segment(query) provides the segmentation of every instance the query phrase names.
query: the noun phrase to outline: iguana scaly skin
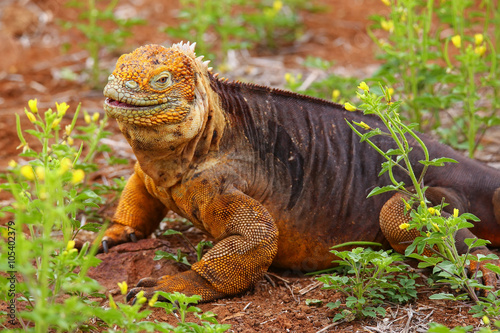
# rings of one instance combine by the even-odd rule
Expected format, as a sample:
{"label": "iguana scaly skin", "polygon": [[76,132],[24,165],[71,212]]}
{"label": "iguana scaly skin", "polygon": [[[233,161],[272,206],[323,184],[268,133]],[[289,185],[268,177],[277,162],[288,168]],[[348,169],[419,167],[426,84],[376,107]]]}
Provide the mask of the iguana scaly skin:
{"label": "iguana scaly skin", "polygon": [[[106,232],[103,242],[104,250],[119,243],[146,237],[153,232],[169,209],[188,219],[198,228],[213,236],[217,242],[190,271],[158,279],[145,278],[129,293],[127,300],[143,289],[147,298],[156,290],[200,295],[207,301],[245,291],[257,282],[271,265],[291,270],[309,271],[327,268],[335,258],[329,251],[331,246],[348,241],[379,241],[402,252],[413,237],[397,226],[408,220],[401,208],[401,200],[388,194],[365,198],[372,188],[390,183],[388,176],[377,177],[383,157],[358,139],[345,120],[368,123],[372,128],[384,127],[378,119],[355,112],[349,112],[337,104],[288,92],[250,84],[219,80],[194,53],[194,46],[180,43],[168,48],[150,44],[120,57],[104,91],[106,98],[104,108],[109,116],[116,119],[138,160],[135,170],[123,193],[112,224]],[[451,210],[456,207],[462,212],[471,212],[483,220],[472,229],[475,235],[490,240],[494,246],[500,246],[500,171],[463,157],[449,148],[421,135],[433,158],[446,156],[459,160],[459,164],[430,169],[425,177],[431,199],[437,205],[445,196]],[[422,151],[415,145],[412,155],[414,171],[418,174],[422,171]],[[372,139],[385,151],[394,145],[391,139],[379,136]],[[396,172],[397,179],[409,183],[405,175]]]}

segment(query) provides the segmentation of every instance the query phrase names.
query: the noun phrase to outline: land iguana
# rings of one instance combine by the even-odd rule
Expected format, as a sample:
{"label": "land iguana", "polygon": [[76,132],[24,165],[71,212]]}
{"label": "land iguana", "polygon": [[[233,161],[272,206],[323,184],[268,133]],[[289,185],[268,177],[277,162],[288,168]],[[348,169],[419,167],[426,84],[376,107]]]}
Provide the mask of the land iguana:
{"label": "land iguana", "polygon": [[[312,271],[331,267],[335,256],[329,252],[332,246],[349,241],[369,241],[380,242],[401,252],[416,235],[397,227],[410,219],[404,213],[400,195],[385,194],[366,198],[373,187],[391,184],[387,176],[377,176],[384,158],[360,140],[345,121],[367,122],[372,128],[384,128],[383,123],[374,117],[347,111],[340,105],[324,100],[252,84],[233,82],[218,78],[194,52],[194,44],[180,43],[168,48],[157,45],[146,45],[120,57],[104,91],[106,114],[115,119],[137,158],[135,170],[125,187],[111,225],[106,232],[101,245],[102,250],[123,242],[148,237],[170,210],[188,219],[198,228],[214,237],[217,244],[187,271],[158,279],[144,278],[126,295],[129,302],[142,289],[149,298],[157,290],[200,295],[207,301],[240,293],[252,287],[272,265],[284,269]],[[435,205],[443,198],[450,204],[447,208],[473,213],[482,220],[471,229],[474,235],[491,241],[492,246],[500,246],[500,171],[468,158],[422,134],[432,157],[450,157],[460,162],[441,168],[429,168],[425,178],[428,196]],[[412,162],[417,176],[422,170],[423,151],[413,141]],[[372,140],[385,151],[395,145],[389,137],[377,136]],[[487,284],[496,284],[496,275],[485,269]],[[409,179],[395,170],[397,179],[409,184]],[[468,229],[456,238],[474,237]]]}

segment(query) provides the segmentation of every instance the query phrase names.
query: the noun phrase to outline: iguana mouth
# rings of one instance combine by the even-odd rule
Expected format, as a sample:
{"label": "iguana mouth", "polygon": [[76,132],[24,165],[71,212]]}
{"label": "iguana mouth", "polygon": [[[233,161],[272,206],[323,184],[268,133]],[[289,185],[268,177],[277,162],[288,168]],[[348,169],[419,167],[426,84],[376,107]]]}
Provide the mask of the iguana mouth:
{"label": "iguana mouth", "polygon": [[138,106],[115,100],[111,98],[106,98],[106,104],[110,105],[108,106],[123,108],[137,108]]}
{"label": "iguana mouth", "polygon": [[104,108],[109,117],[128,123],[131,123],[143,125],[158,125],[162,123],[176,123],[182,121],[189,112],[187,110],[180,108],[172,108],[167,105],[168,103],[145,105],[135,105],[124,102],[108,97],[106,97],[104,104]]}
{"label": "iguana mouth", "polygon": [[114,99],[108,96],[105,100],[106,107],[107,106],[114,108],[129,109],[135,109],[139,110],[141,109],[145,110],[165,105],[167,103],[150,104],[146,104],[140,105],[136,104],[132,104]]}

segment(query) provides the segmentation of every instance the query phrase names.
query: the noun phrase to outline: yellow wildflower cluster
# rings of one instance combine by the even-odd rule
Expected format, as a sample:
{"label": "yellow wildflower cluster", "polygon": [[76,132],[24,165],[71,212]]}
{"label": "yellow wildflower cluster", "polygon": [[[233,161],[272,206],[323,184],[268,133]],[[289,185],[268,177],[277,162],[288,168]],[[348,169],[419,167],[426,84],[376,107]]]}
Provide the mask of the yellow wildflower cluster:
{"label": "yellow wildflower cluster", "polygon": [[474,50],[475,54],[476,54],[481,57],[482,56],[486,53],[486,45],[487,44],[483,43],[484,39],[484,36],[481,34],[475,34],[474,37],[475,42],[475,46]]}
{"label": "yellow wildflower cluster", "polygon": [[391,20],[386,21],[388,20],[383,19],[380,23],[383,30],[390,32],[392,32],[394,29],[394,22]]}
{"label": "yellow wildflower cluster", "polygon": [[[485,54],[487,50],[486,45],[484,42],[484,35],[480,33],[478,33],[474,35],[474,53],[480,57],[484,55]],[[450,38],[453,44],[456,48],[461,48],[462,44],[462,40],[460,35],[456,35]]]}

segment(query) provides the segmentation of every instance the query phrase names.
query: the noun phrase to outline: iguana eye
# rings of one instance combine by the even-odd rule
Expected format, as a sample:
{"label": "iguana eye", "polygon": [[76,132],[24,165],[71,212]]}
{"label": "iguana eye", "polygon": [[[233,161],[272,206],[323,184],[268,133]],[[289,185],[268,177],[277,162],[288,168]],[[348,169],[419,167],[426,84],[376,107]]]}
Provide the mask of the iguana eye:
{"label": "iguana eye", "polygon": [[171,75],[169,72],[165,71],[166,72],[162,72],[154,77],[151,81],[151,84],[152,88],[157,89],[163,89],[171,85],[172,81],[171,79]]}

